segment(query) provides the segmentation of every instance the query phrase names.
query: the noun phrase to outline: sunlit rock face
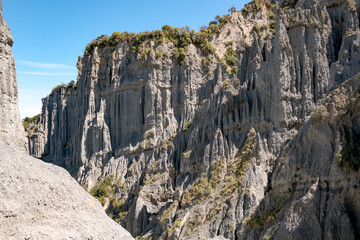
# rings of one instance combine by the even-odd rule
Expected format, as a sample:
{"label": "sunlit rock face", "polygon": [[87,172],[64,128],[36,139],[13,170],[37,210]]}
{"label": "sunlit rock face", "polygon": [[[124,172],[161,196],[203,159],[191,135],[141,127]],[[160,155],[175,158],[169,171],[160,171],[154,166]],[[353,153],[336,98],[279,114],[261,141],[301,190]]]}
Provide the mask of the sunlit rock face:
{"label": "sunlit rock face", "polygon": [[[147,36],[134,48],[135,40],[124,40],[112,46],[99,46],[86,53],[76,64],[79,70],[77,86],[66,86],[55,89],[52,94],[43,99],[43,108],[37,131],[28,137],[30,154],[66,168],[85,187],[101,200],[109,215],[118,220],[134,236],[157,239],[208,239],[213,237],[232,239],[286,239],[324,238],[329,239],[357,239],[359,232],[356,180],[358,176],[356,163],[337,164],[351,159],[341,150],[349,137],[355,142],[357,138],[357,101],[359,62],[359,3],[350,1],[318,1],[306,0],[295,3],[283,2],[279,5],[259,1],[253,2],[241,12],[234,12],[208,40],[214,50],[206,51],[196,43],[185,46],[185,57],[179,61],[179,47],[170,39],[164,37],[163,41]],[[351,96],[344,105],[355,106],[337,116],[346,122],[337,122],[332,118],[340,111],[342,98],[328,98],[332,94],[343,94],[336,91],[344,91]],[[107,188],[106,194],[97,194],[95,189]],[[236,72],[231,68],[232,55],[235,59]],[[358,151],[353,144],[349,151]]]}
{"label": "sunlit rock face", "polygon": [[133,239],[130,234],[119,225],[107,216],[100,203],[82,188],[69,174],[66,170],[52,164],[46,163],[30,156],[25,152],[8,145],[0,141],[0,179],[1,183],[0,190],[0,239],[105,239],[123,239],[128,240]]}
{"label": "sunlit rock face", "polygon": [[52,164],[46,163],[29,155],[26,151],[26,143],[25,132],[20,119],[17,102],[17,85],[14,59],[11,50],[13,42],[9,29],[2,15],[2,5],[0,0],[0,121],[0,231],[0,239],[52,239],[56,240],[65,239],[129,239],[133,239],[129,233],[106,215],[100,203],[82,188],[69,174],[66,170]]}
{"label": "sunlit rock face", "polygon": [[15,62],[12,53],[11,48],[14,42],[10,32],[10,30],[2,15],[2,4],[0,0],[0,72],[0,111],[0,140],[5,142],[7,144],[19,147],[25,150],[27,145],[25,136],[24,129],[21,123],[17,101],[18,103],[18,95]]}

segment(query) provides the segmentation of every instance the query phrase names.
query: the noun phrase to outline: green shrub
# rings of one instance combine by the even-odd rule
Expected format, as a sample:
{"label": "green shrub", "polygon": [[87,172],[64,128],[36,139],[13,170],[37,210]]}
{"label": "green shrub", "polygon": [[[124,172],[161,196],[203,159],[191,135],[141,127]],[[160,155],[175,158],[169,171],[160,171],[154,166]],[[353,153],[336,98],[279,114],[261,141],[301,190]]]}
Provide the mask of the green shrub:
{"label": "green shrub", "polygon": [[117,214],[121,213],[122,212],[124,207],[124,203],[122,199],[118,200],[115,200],[115,198],[112,202],[113,207],[114,209],[114,213]]}
{"label": "green shrub", "polygon": [[229,82],[225,81],[223,83],[223,88],[226,89],[228,85],[228,83]]}
{"label": "green shrub", "polygon": [[232,47],[228,47],[226,50],[225,55],[225,59],[226,63],[230,66],[236,66],[237,64],[237,59],[238,61],[237,57],[236,52]]}
{"label": "green shrub", "polygon": [[244,223],[252,229],[256,227],[258,228],[262,228],[265,224],[267,224],[276,220],[276,218],[277,214],[281,211],[285,203],[285,201],[286,200],[282,199],[281,200],[277,207],[273,209],[264,211],[260,216],[252,216],[244,220]]}
{"label": "green shrub", "polygon": [[226,73],[229,75],[236,75],[238,70],[237,65],[237,61],[238,61],[236,52],[231,46],[227,48],[225,53],[224,55],[224,59],[226,64],[221,63],[223,64],[221,65],[225,65],[226,69]]}
{"label": "green shrub", "polygon": [[159,219],[160,222],[164,223],[166,219],[167,219],[172,216],[172,215],[177,208],[179,204],[179,203],[176,199],[167,209],[163,211],[163,212],[158,219]]}
{"label": "green shrub", "polygon": [[271,20],[270,23],[270,32],[273,34],[275,34],[276,24],[275,20]]}
{"label": "green shrub", "polygon": [[184,132],[189,130],[189,129],[192,125],[192,120],[193,119],[189,120],[190,121],[186,123],[183,129]]}
{"label": "green shrub", "polygon": [[156,58],[159,58],[164,59],[166,57],[166,53],[165,53],[160,50],[156,50],[155,54]]}
{"label": "green shrub", "polygon": [[146,56],[150,53],[151,49],[152,48],[147,48],[143,50],[142,51],[141,53],[138,57],[138,59],[142,59],[141,60],[145,59]]}
{"label": "green shrub", "polygon": [[71,81],[67,84],[65,88],[66,90],[69,89],[77,89],[77,85],[73,79],[72,81]]}
{"label": "green shrub", "polygon": [[187,190],[184,193],[181,200],[181,206],[183,207],[187,206],[192,202],[196,200],[196,201],[200,202],[204,200],[213,190],[212,186],[210,185],[208,181],[208,177],[204,174],[202,176],[195,181],[194,185],[193,185]]}
{"label": "green shrub", "polygon": [[174,48],[173,55],[177,60],[180,65],[184,64],[184,60],[186,56],[186,53],[184,48],[176,48],[175,50]]}
{"label": "green shrub", "polygon": [[144,185],[151,185],[155,183],[157,181],[162,177],[162,174],[161,173],[157,173],[155,174],[146,174],[145,177],[144,181]]}
{"label": "green shrub", "polygon": [[231,66],[231,73],[232,75],[236,75],[238,71],[238,70],[237,66],[233,66],[232,68]]}
{"label": "green shrub", "polygon": [[273,11],[275,8],[276,4],[269,2],[271,1],[265,0],[254,0],[250,2],[246,4],[245,4],[244,8],[241,10],[242,14],[247,15],[251,13],[255,13],[255,12],[260,10],[263,8],[267,10],[268,11]]}
{"label": "green shrub", "polygon": [[170,226],[167,230],[167,231],[168,236],[171,236],[174,232],[176,228],[180,226],[180,225],[183,220],[183,218],[179,218],[175,220]]}
{"label": "green shrub", "polygon": [[62,85],[58,85],[53,88],[50,94],[52,97],[56,92],[60,92],[62,88],[65,88],[66,86],[66,84],[60,84]]}
{"label": "green shrub", "polygon": [[206,57],[208,58],[203,57],[202,59],[202,63],[206,66],[209,66],[210,64],[211,62],[212,64],[212,60],[210,56]]}
{"label": "green shrub", "polygon": [[[222,158],[212,164],[213,171],[212,169],[211,173],[208,177],[205,173],[202,174],[200,178],[197,179],[192,186],[185,191],[182,197],[181,202],[182,207],[184,207],[190,205],[193,201],[197,201],[199,202],[203,201],[206,197],[210,195],[216,187],[220,184],[222,179],[221,180],[222,171],[224,170],[225,166],[225,160],[226,159]],[[189,157],[188,155],[187,158]]]}
{"label": "green shrub", "polygon": [[232,7],[227,11],[230,12],[232,14],[237,11],[235,7],[234,6]]}
{"label": "green shrub", "polygon": [[86,46],[84,53],[85,55],[89,55],[96,47],[104,47],[108,44],[109,40],[109,37],[106,35],[102,35],[98,37]]}
{"label": "green shrub", "polygon": [[229,196],[235,193],[238,189],[242,181],[242,179],[245,174],[250,163],[250,158],[255,148],[256,142],[256,133],[254,129],[251,129],[247,135],[247,139],[241,149],[240,148],[237,154],[236,154],[234,162],[228,167],[228,171],[225,176],[224,184],[220,193],[220,196]]}
{"label": "green shrub", "polygon": [[109,197],[112,193],[114,190],[115,186],[113,183],[113,176],[106,176],[103,181],[96,185],[90,190],[90,194],[99,200],[103,206],[105,203],[105,199]]}
{"label": "green shrub", "polygon": [[230,47],[228,46],[232,47],[233,43],[232,41],[226,41],[225,44],[226,47]]}
{"label": "green shrub", "polygon": [[256,33],[258,35],[260,35],[260,26],[256,24],[255,24],[252,29],[252,31]]}
{"label": "green shrub", "polygon": [[189,158],[191,154],[192,150],[190,150],[188,151],[183,153],[184,158],[189,159]]}
{"label": "green shrub", "polygon": [[184,52],[191,43],[200,48],[206,53],[215,53],[215,48],[209,42],[210,35],[220,33],[220,29],[228,22],[230,21],[230,15],[225,15],[221,17],[217,15],[214,20],[210,22],[208,26],[203,28],[198,33],[188,27],[176,28],[169,25],[164,25],[161,30],[156,30],[151,32],[147,31],[138,34],[125,32],[124,33],[114,32],[111,37],[104,35],[99,36],[87,45],[84,51],[84,55],[90,55],[96,47],[102,48],[108,46],[114,46],[120,42],[127,42],[131,43],[131,50],[134,52],[139,52],[139,48],[146,40],[155,40],[156,43],[168,42],[169,41],[173,43],[178,52],[180,52],[180,59],[179,63],[182,63],[185,56]]}
{"label": "green shrub", "polygon": [[75,89],[75,90],[77,89],[77,85],[73,79],[72,81],[71,81],[67,84],[62,83],[62,84],[55,86],[52,90],[50,94],[50,96],[53,96],[55,93],[60,92],[62,91],[60,90],[64,88],[66,90],[71,89]]}
{"label": "green shrub", "polygon": [[122,38],[122,34],[119,32],[114,32],[110,38],[109,38],[108,42],[110,46],[114,46],[120,42]]}
{"label": "green shrub", "polygon": [[349,170],[353,170],[358,171],[360,166],[360,142],[358,141],[354,141],[352,137],[349,132],[346,132],[344,139],[345,137],[345,139],[342,144],[342,148],[340,152],[336,155],[338,159],[338,167],[343,168],[349,171]]}
{"label": "green shrub", "polygon": [[22,122],[25,130],[28,128],[31,123],[37,124],[38,121],[41,115],[42,114],[37,114],[39,115],[36,115],[30,118],[29,117],[25,117]]}
{"label": "green shrub", "polygon": [[248,15],[246,14],[252,13],[256,11],[259,11],[261,8],[261,2],[258,0],[254,0],[244,5],[244,8],[241,10],[243,14]]}
{"label": "green shrub", "polygon": [[290,1],[285,1],[279,6],[285,10],[291,9],[295,8],[296,4],[297,4],[298,0],[288,0]]}

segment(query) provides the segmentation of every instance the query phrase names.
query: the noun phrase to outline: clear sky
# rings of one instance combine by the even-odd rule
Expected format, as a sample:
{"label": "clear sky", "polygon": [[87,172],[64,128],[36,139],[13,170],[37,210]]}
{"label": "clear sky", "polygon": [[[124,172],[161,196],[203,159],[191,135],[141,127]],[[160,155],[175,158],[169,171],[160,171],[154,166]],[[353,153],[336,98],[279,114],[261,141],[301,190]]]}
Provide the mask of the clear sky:
{"label": "clear sky", "polygon": [[198,31],[200,26],[207,25],[217,15],[223,15],[228,13],[228,9],[234,6],[240,10],[247,1],[243,0],[184,0],[180,1],[168,0],[140,0],[136,1],[112,0],[9,0],[2,0],[3,6],[3,14],[11,30],[14,39],[13,52],[16,63],[19,94],[19,104],[21,117],[36,115],[41,112],[41,99],[51,92],[54,86],[76,80],[77,72],[76,66],[77,56],[82,56],[85,46],[99,35],[104,34],[110,35],[115,31],[141,32],[159,29],[164,25],[171,25],[175,27],[187,26]]}

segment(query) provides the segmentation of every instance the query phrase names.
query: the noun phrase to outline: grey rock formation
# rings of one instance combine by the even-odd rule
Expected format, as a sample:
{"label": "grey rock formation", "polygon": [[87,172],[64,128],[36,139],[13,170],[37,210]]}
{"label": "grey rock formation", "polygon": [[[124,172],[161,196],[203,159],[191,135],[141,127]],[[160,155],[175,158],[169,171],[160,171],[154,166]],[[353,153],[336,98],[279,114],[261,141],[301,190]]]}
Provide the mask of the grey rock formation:
{"label": "grey rock formation", "polygon": [[13,39],[11,35],[10,30],[2,15],[2,4],[0,0],[0,73],[0,83],[1,81],[0,90],[1,94],[0,95],[0,141],[23,148],[25,150],[27,145],[26,143],[26,139],[23,127],[21,123],[17,101],[18,103],[18,97],[16,75],[15,62],[12,53],[11,48],[13,44]]}
{"label": "grey rock formation", "polygon": [[26,145],[25,132],[20,120],[17,102],[17,86],[14,60],[11,51],[13,41],[8,27],[2,16],[2,6],[0,1],[0,88],[1,92],[0,99],[0,218],[0,239],[112,239],[133,239],[129,233],[107,216],[99,202],[88,193],[71,177],[67,171],[57,166],[49,164],[28,155],[25,149]]}
{"label": "grey rock formation", "polygon": [[[358,184],[360,161],[359,163],[360,111],[360,74],[342,84],[321,102],[314,110],[311,118],[287,146],[276,163],[271,180],[271,189],[247,221],[254,227],[238,232],[240,239],[358,239],[360,235],[359,220],[359,197],[360,192]],[[271,214],[266,215],[266,211]]]}
{"label": "grey rock formation", "polygon": [[106,240],[111,239],[133,239],[129,233],[108,217],[102,208],[100,203],[84,190],[69,174],[66,170],[48,163],[43,162],[30,156],[24,152],[0,142],[0,179],[1,183],[0,190],[0,239],[102,239]]}
{"label": "grey rock formation", "polygon": [[[195,45],[188,45],[183,65],[175,59],[176,48],[170,40],[161,42],[151,39],[143,42],[141,47],[149,52],[132,52],[132,41],[123,41],[115,46],[95,47],[91,53],[79,59],[77,89],[63,87],[43,99],[43,108],[37,131],[29,137],[29,149],[31,154],[64,167],[82,184],[90,190],[98,183],[111,176],[113,194],[107,194],[103,203],[109,215],[121,221],[123,226],[134,236],[159,239],[209,239],[217,236],[229,239],[252,239],[267,238],[285,239],[291,235],[294,239],[309,238],[322,239],[357,238],[358,213],[355,190],[356,169],[344,180],[326,177],[326,168],[343,177],[343,169],[337,166],[340,138],[328,138],[336,125],[316,125],[311,116],[332,117],[323,107],[313,109],[326,96],[346,80],[356,75],[360,71],[359,40],[359,1],[301,0],[293,6],[284,0],[279,7],[263,1],[257,1],[248,6],[244,12],[234,12],[227,23],[208,39],[216,49],[213,53],[205,53]],[[333,181],[346,185],[348,198],[340,197],[335,201],[346,201],[339,210],[329,203],[325,184]],[[238,73],[229,72],[221,61],[226,55],[230,45],[236,52]],[[304,169],[302,174],[306,181],[293,185],[297,168]],[[347,224],[343,234],[337,217]],[[311,146],[318,146],[319,152],[307,149]],[[275,35],[270,29],[275,19]],[[306,143],[298,136],[308,136]],[[313,126],[313,131],[307,132],[308,126]],[[308,199],[317,200],[316,205]]]}

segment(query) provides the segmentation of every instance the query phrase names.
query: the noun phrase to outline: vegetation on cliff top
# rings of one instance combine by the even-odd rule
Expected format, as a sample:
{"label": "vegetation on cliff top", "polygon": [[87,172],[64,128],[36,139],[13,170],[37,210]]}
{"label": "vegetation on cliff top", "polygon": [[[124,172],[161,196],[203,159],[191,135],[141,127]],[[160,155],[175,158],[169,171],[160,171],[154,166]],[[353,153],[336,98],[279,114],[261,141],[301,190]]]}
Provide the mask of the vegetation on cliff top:
{"label": "vegetation on cliff top", "polygon": [[275,1],[270,1],[272,2],[265,0],[254,0],[244,5],[244,8],[240,11],[245,15],[249,15],[247,14],[253,13],[257,11],[261,10],[261,8],[265,8],[264,7],[268,9],[272,9],[276,3]]}
{"label": "vegetation on cliff top", "polygon": [[[150,32],[148,31],[140,33],[118,32],[114,32],[110,37],[106,35],[102,35],[98,37],[86,46],[84,53],[86,55],[90,55],[95,48],[98,47],[102,48],[108,46],[114,46],[121,42],[128,42],[132,51],[140,53],[139,59],[144,59],[146,55],[148,55],[151,49],[147,48],[144,50],[143,43],[150,40],[154,40],[156,43],[171,42],[175,45],[175,49],[172,54],[178,61],[179,63],[183,65],[186,54],[186,48],[191,44],[192,44],[200,48],[205,54],[210,53],[215,53],[215,47],[208,41],[213,34],[219,34],[221,29],[226,23],[230,21],[230,15],[225,15],[221,17],[216,15],[215,20],[210,22],[209,26],[201,28],[199,32],[194,31],[188,27],[177,28],[169,25],[164,25],[161,30],[157,30]],[[235,11],[232,7],[231,12]]]}
{"label": "vegetation on cliff top", "polygon": [[60,92],[62,88],[63,89],[67,90],[70,89],[75,89],[75,90],[77,89],[77,85],[73,79],[72,81],[71,81],[67,84],[63,83],[54,87],[52,90],[50,94],[50,96],[52,96],[55,94],[53,93]]}
{"label": "vegetation on cliff top", "polygon": [[29,126],[31,123],[35,124],[37,123],[39,118],[40,118],[40,114],[36,115],[30,118],[31,117],[25,117],[22,122],[23,122],[24,129],[27,130]]}
{"label": "vegetation on cliff top", "polygon": [[[137,58],[140,60],[144,60],[151,51],[150,45],[150,41],[153,41],[159,44],[171,42],[174,44],[174,49],[171,55],[178,60],[178,64],[182,65],[186,56],[187,48],[191,44],[201,49],[204,54],[214,54],[221,64],[225,66],[228,75],[236,75],[237,71],[237,67],[232,60],[230,65],[228,60],[224,65],[225,61],[215,54],[215,48],[211,42],[211,37],[216,34],[219,34],[221,29],[226,23],[230,22],[231,15],[237,11],[235,7],[229,9],[229,14],[221,16],[216,16],[214,20],[210,22],[208,26],[204,26],[197,32],[187,27],[178,28],[168,25],[164,25],[161,30],[147,31],[139,33],[130,33],[126,31],[122,33],[118,32],[114,32],[111,36],[105,35],[101,35],[88,44],[87,45],[84,51],[84,55],[86,56],[91,54],[95,48],[113,47],[122,42],[127,42],[132,52],[140,53]],[[274,10],[276,5],[276,1],[258,0],[253,0],[245,5],[245,7],[239,12],[245,16],[263,9],[266,9],[271,20],[270,26],[262,26],[258,29],[265,30],[270,30],[273,34],[275,31],[275,19]],[[159,52],[156,53],[157,58],[164,58],[165,56]],[[255,32],[259,34],[260,30]]]}
{"label": "vegetation on cliff top", "polygon": [[[86,55],[90,55],[96,46],[102,48],[108,46],[114,46],[121,42],[127,42],[131,44],[131,48],[133,52],[139,52],[141,44],[148,40],[154,40],[158,43],[167,42],[172,42],[180,53],[184,48],[192,44],[202,49],[205,53],[210,52],[214,52],[214,47],[209,42],[210,35],[220,33],[220,29],[230,20],[231,15],[228,15],[221,16],[216,16],[214,20],[210,22],[207,27],[201,27],[199,32],[192,30],[188,27],[177,28],[169,25],[163,25],[162,30],[148,31],[139,33],[119,32],[114,32],[110,37],[106,35],[101,35],[86,46],[84,53]],[[234,12],[234,7],[229,11]],[[179,56],[182,56],[181,52]]]}

